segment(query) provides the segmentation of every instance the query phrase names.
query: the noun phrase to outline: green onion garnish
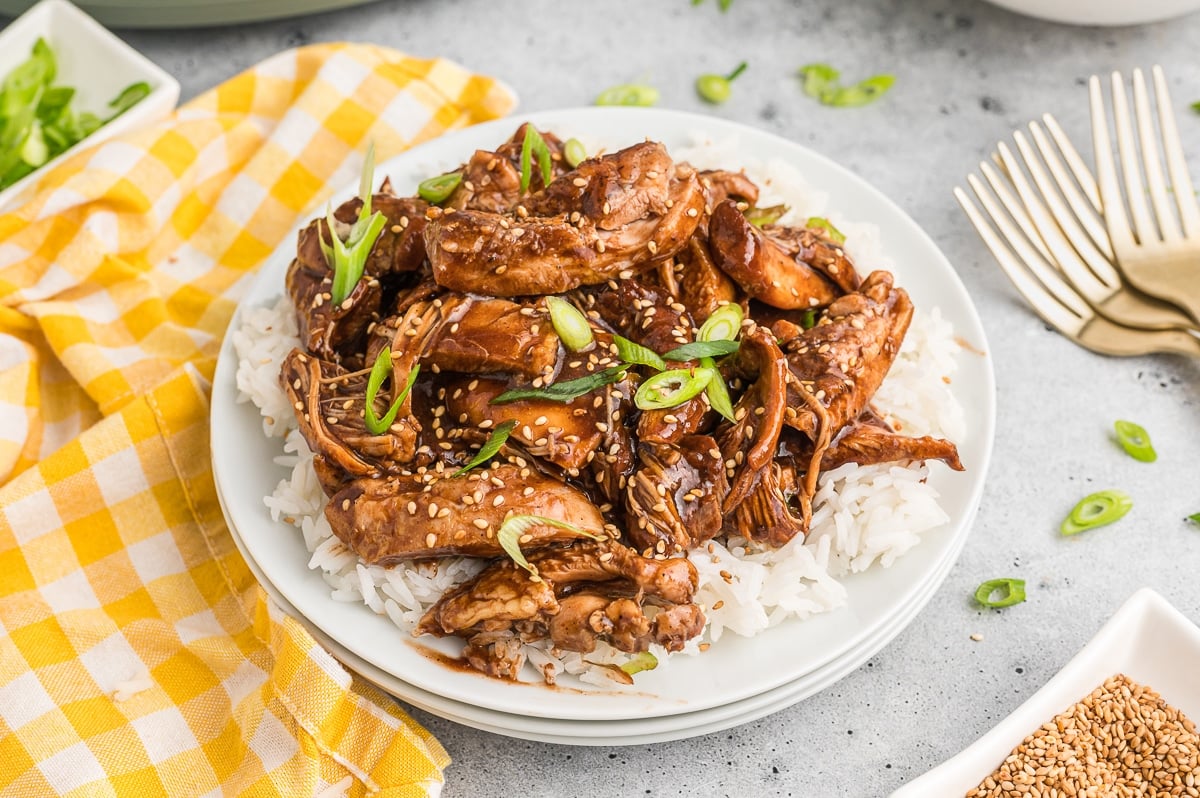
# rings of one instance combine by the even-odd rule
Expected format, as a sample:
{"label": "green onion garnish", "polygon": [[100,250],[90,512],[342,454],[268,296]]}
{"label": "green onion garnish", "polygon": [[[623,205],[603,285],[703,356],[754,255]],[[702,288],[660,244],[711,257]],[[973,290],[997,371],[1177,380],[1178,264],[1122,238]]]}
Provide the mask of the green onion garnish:
{"label": "green onion garnish", "polygon": [[1060,526],[1060,530],[1063,535],[1073,535],[1115,522],[1127,514],[1132,507],[1132,500],[1124,491],[1111,489],[1093,493],[1080,500]]}
{"label": "green onion garnish", "polygon": [[520,547],[521,539],[530,528],[539,525],[553,526],[583,537],[598,541],[604,540],[605,536],[590,532],[572,524],[559,520],[537,515],[513,515],[504,520],[496,534],[496,538],[501,547],[517,565],[529,571],[534,581],[541,581],[536,567],[527,560]]}
{"label": "green onion garnish", "polygon": [[883,74],[868,78],[853,86],[844,87],[839,84],[840,72],[828,64],[814,63],[802,67],[797,71],[802,80],[804,93],[816,99],[823,104],[836,107],[856,107],[871,103],[884,94],[893,84],[895,79],[893,75]]}
{"label": "green onion garnish", "polygon": [[697,334],[697,341],[736,340],[740,332],[744,314],[741,305],[732,302],[717,308],[706,320],[700,328]]}
{"label": "green onion garnish", "polygon": [[[723,12],[727,11],[732,4],[732,0],[717,0],[718,7]],[[703,0],[692,0],[692,5],[697,6],[702,4]]]}
{"label": "green onion garnish", "polygon": [[729,421],[736,422],[733,405],[724,379],[717,368],[712,358],[705,357],[700,359],[700,365],[713,371],[713,376],[705,388],[705,393],[712,408]]}
{"label": "green onion garnish", "polygon": [[401,405],[410,392],[419,372],[419,364],[415,365],[408,374],[405,387],[395,398],[386,414],[381,418],[376,415],[374,404],[383,382],[392,371],[392,364],[390,347],[385,346],[377,356],[371,370],[368,381],[364,411],[365,426],[374,435],[382,435],[388,430],[394,421]]}
{"label": "green onion garnish", "polygon": [[1192,103],[1191,108],[1194,112],[1200,113],[1200,101]]}
{"label": "green onion garnish", "polygon": [[517,420],[509,420],[495,427],[492,432],[474,457],[465,465],[453,473],[451,477],[457,477],[478,466],[487,462],[496,455],[507,440],[517,425]]}
{"label": "green onion garnish", "polygon": [[[975,592],[974,597],[977,602],[986,608],[1003,608],[1026,601],[1025,580],[1010,578],[998,578],[986,581],[979,586]],[[992,596],[999,591],[1001,595],[993,601]]]}
{"label": "green onion garnish", "polygon": [[648,651],[644,651],[636,654],[627,661],[619,666],[620,670],[631,676],[644,671],[653,670],[658,666],[658,658],[652,653]]}
{"label": "green onion garnish", "polygon": [[529,399],[542,399],[564,403],[609,384],[619,381],[629,367],[628,364],[621,364],[586,376],[537,388],[517,389],[506,391],[490,401],[490,404],[502,404]]}
{"label": "green onion garnish", "polygon": [[594,342],[593,332],[587,318],[571,303],[557,296],[547,296],[546,301],[553,327],[566,348],[573,352],[579,352],[592,346]]}
{"label": "green onion garnish", "polygon": [[563,155],[567,163],[571,168],[575,168],[587,158],[587,153],[582,143],[577,138],[570,138],[564,144]]}
{"label": "green onion garnish", "polygon": [[532,165],[535,155],[540,168],[543,186],[548,186],[551,180],[552,172],[551,154],[544,140],[532,124],[527,124],[521,154],[520,189],[523,194],[530,188],[533,172]]}
{"label": "green onion garnish", "polygon": [[816,325],[817,318],[816,309],[806,309],[801,319],[801,327],[806,330],[811,329]]}
{"label": "green onion garnish", "polygon": [[418,187],[418,195],[426,201],[432,204],[439,205],[448,199],[462,182],[462,173],[457,171],[430,178],[421,182]]}
{"label": "green onion garnish", "polygon": [[647,366],[660,371],[666,370],[666,363],[662,357],[649,348],[634,342],[614,333],[613,340],[618,352],[618,356],[624,361],[628,363]]}
{"label": "green onion garnish", "polygon": [[622,84],[605,89],[595,99],[594,104],[600,106],[639,106],[646,107],[655,105],[659,99],[659,93],[657,89],[651,86],[643,84]]}
{"label": "green onion garnish", "polygon": [[713,369],[701,367],[693,369],[678,369],[670,370],[651,376],[640,385],[634,397],[634,404],[639,408],[644,410],[676,407],[701,393],[712,379],[715,373]]}
{"label": "green onion garnish", "polygon": [[1187,519],[1192,521],[1200,525],[1200,512],[1187,516]]}
{"label": "green onion garnish", "polygon": [[785,203],[772,206],[750,208],[744,213],[746,220],[756,227],[760,228],[768,224],[773,224],[779,221],[790,209]]}
{"label": "green onion garnish", "polygon": [[730,73],[724,76],[717,74],[705,74],[697,78],[695,85],[697,92],[701,99],[711,104],[722,104],[731,96],[732,82],[746,70],[748,64],[743,61]]}
{"label": "green onion garnish", "polygon": [[1151,443],[1150,438],[1146,430],[1138,424],[1123,420],[1117,420],[1114,425],[1118,441],[1124,450],[1133,458],[1143,462],[1152,462],[1157,459],[1157,455]]}
{"label": "green onion garnish", "polygon": [[666,361],[690,361],[702,358],[722,356],[735,352],[739,349],[740,345],[737,341],[724,339],[702,340],[680,346],[663,354],[662,359]]}
{"label": "green onion garnish", "polygon": [[844,244],[846,240],[845,235],[838,230],[827,218],[814,216],[809,218],[804,225],[808,228],[817,228],[825,230],[829,238],[837,244]]}
{"label": "green onion garnish", "polygon": [[327,261],[334,272],[331,292],[332,304],[339,305],[346,299],[362,277],[366,261],[374,244],[386,223],[385,217],[379,212],[372,213],[372,186],[374,167],[374,145],[371,144],[365,157],[360,182],[360,197],[362,205],[345,241],[338,235],[336,222],[331,209],[327,207],[326,220],[332,244],[327,244],[321,238],[321,246]]}

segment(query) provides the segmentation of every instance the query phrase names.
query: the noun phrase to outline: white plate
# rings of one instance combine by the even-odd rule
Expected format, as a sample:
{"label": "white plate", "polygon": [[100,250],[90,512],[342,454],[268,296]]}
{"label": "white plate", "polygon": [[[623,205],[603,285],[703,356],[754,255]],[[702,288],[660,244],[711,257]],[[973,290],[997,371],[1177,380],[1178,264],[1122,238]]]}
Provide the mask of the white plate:
{"label": "white plate", "polygon": [[416,687],[376,667],[345,649],[297,612],[270,582],[235,530],[234,538],[251,568],[272,600],[306,627],[315,639],[351,670],[397,698],[433,714],[470,727],[502,735],[557,744],[607,746],[648,744],[683,739],[728,729],[776,713],[832,685],[874,655],[914,618],[932,597],[955,562],[964,539],[959,539],[960,545],[948,551],[942,563],[898,621],[831,662],[787,684],[742,700],[705,710],[645,719],[585,721],[534,717],[494,711],[447,699]]}
{"label": "white plate", "polygon": [[[952,522],[925,535],[922,543],[888,569],[875,568],[847,579],[848,606],[806,621],[784,623],[752,638],[727,637],[700,657],[675,659],[669,667],[641,674],[636,692],[550,691],[538,684],[507,683],[452,669],[421,653],[422,646],[453,655],[459,646],[452,640],[413,640],[363,607],[333,601],[320,575],[307,569],[308,554],[293,527],[272,522],[262,499],[286,473],[272,462],[279,443],[263,437],[254,407],[236,402],[236,356],[228,339],[223,346],[213,388],[212,441],[214,472],[227,503],[230,522],[269,579],[298,612],[355,656],[421,689],[460,702],[499,711],[540,717],[606,720],[657,717],[718,707],[787,684],[845,654],[886,628],[898,633],[903,616],[948,552],[961,545],[982,490],[994,434],[994,378],[983,330],[973,305],[952,267],[925,233],[892,202],[855,175],[823,157],[776,136],[719,119],[662,110],[592,108],[533,114],[528,118],[541,128],[576,134],[613,148],[651,136],[673,148],[687,145],[701,132],[717,140],[738,139],[740,151],[758,160],[785,159],[799,169],[810,184],[829,195],[829,207],[878,226],[883,249],[891,255],[898,283],[908,289],[918,308],[938,307],[976,354],[964,353],[952,388],[965,410],[970,436],[959,449],[968,470],[961,474],[939,467],[930,475]],[[398,191],[406,192],[438,169],[462,162],[475,148],[492,146],[510,136],[522,117],[478,126],[434,141],[379,166],[378,176],[390,175]],[[270,303],[280,294],[295,241],[290,237],[271,258],[243,301],[243,306]],[[334,201],[350,198],[356,190],[349,186]]]}
{"label": "white plate", "polygon": [[1080,700],[1118,672],[1159,692],[1162,698],[1195,721],[1200,718],[1200,629],[1151,588],[1143,588],[1129,598],[1083,649],[1043,687],[984,736],[951,759],[892,793],[892,798],[921,798],[932,795],[961,795],[978,784],[998,767],[1012,749],[1039,727]]}

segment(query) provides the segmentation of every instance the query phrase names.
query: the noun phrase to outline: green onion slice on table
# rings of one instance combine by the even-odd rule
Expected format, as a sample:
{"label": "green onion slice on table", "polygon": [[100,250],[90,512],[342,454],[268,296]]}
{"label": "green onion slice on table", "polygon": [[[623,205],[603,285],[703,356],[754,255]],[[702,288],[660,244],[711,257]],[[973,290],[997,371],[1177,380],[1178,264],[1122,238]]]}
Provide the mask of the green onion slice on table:
{"label": "green onion slice on table", "polygon": [[376,357],[369,376],[365,399],[364,418],[366,428],[374,435],[382,435],[388,430],[394,421],[401,405],[410,392],[419,372],[419,364],[414,366],[408,375],[405,386],[396,397],[383,417],[379,417],[374,410],[374,404],[383,382],[392,371],[392,363],[390,347],[385,346]]}
{"label": "green onion slice on table", "polygon": [[1143,462],[1152,462],[1157,459],[1157,455],[1146,430],[1138,424],[1123,420],[1117,420],[1114,424],[1117,440],[1125,451],[1133,458]]}
{"label": "green onion slice on table", "polygon": [[529,562],[520,548],[520,543],[529,541],[522,539],[530,528],[541,525],[553,526],[579,536],[598,541],[604,540],[606,536],[591,532],[575,525],[559,520],[537,515],[514,515],[506,518],[497,531],[496,538],[501,547],[516,564],[529,572],[533,581],[541,581],[537,568]]}
{"label": "green onion slice on table", "polygon": [[802,67],[797,71],[802,80],[803,92],[823,104],[834,107],[856,107],[865,105],[875,101],[890,89],[896,79],[890,74],[875,75],[846,88],[840,84],[840,72],[828,64],[814,63]]}
{"label": "green onion slice on table", "polygon": [[639,409],[648,410],[675,407],[702,393],[714,376],[714,369],[699,367],[694,369],[677,369],[665,371],[650,377],[641,384],[635,394],[634,403]]}
{"label": "green onion slice on table", "polygon": [[647,107],[656,105],[659,99],[659,92],[655,87],[644,84],[621,84],[604,90],[595,99],[594,104],[600,106],[636,106]]}
{"label": "green onion slice on table", "polygon": [[711,104],[722,104],[729,99],[732,89],[732,82],[742,74],[747,69],[747,63],[743,60],[729,75],[709,74],[701,75],[696,81],[695,87],[700,98]]}
{"label": "green onion slice on table", "polygon": [[418,185],[418,195],[427,202],[435,205],[439,205],[447,200],[462,181],[462,172],[456,171],[427,179]]}
{"label": "green onion slice on table", "polygon": [[1001,608],[1015,605],[1026,601],[1025,580],[1010,578],[998,578],[983,582],[975,591],[974,598],[981,605],[988,608]]}
{"label": "green onion slice on table", "polygon": [[499,452],[517,425],[517,420],[510,420],[497,425],[474,457],[465,465],[453,473],[451,477],[457,477],[487,462]]}
{"label": "green onion slice on table", "polygon": [[579,352],[592,346],[594,342],[594,336],[590,325],[586,317],[573,304],[557,296],[547,296],[546,301],[553,327],[566,348],[573,352]]}
{"label": "green onion slice on table", "polygon": [[1079,501],[1060,526],[1061,534],[1069,536],[1110,524],[1125,516],[1133,506],[1130,496],[1121,490],[1109,489],[1090,494]]}
{"label": "green onion slice on table", "polygon": [[1200,512],[1197,512],[1186,517],[1195,523],[1200,524]]}

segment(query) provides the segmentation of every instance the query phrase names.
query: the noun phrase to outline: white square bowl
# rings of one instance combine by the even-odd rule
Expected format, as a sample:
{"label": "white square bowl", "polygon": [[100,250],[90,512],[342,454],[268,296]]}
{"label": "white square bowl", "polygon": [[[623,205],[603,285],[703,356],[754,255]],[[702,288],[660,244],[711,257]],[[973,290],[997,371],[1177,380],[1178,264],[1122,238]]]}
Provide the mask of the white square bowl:
{"label": "white square bowl", "polygon": [[0,32],[0,79],[29,57],[38,38],[44,38],[55,53],[58,69],[55,84],[74,88],[76,93],[72,103],[76,111],[91,111],[103,117],[109,109],[107,104],[129,84],[144,81],[151,86],[151,93],[128,110],[28,176],[0,192],[0,210],[11,206],[24,188],[67,156],[107,138],[163,118],[173,110],[179,98],[180,86],[174,78],[66,0],[43,0]]}
{"label": "white square bowl", "polygon": [[992,773],[1015,747],[1045,723],[1088,695],[1108,678],[1119,673],[1155,690],[1164,700],[1195,721],[1200,719],[1200,629],[1155,591],[1145,587],[1129,598],[1083,649],[1035,694],[977,741],[951,759],[893,792],[891,798],[927,798],[931,796],[963,795]]}

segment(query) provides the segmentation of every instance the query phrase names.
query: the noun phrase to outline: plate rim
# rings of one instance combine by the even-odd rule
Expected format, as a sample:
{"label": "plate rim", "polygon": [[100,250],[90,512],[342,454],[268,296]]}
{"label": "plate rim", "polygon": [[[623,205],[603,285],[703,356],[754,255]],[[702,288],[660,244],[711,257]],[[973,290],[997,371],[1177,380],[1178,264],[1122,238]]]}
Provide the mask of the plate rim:
{"label": "plate rim", "polygon": [[[823,172],[840,180],[840,189],[885,212],[884,216],[867,217],[858,212],[858,220],[889,228],[933,263],[919,266],[949,286],[948,292],[962,302],[956,309],[963,318],[955,322],[955,335],[968,338],[980,352],[978,375],[983,403],[982,412],[971,429],[971,439],[979,462],[973,465],[977,473],[962,498],[963,509],[950,523],[927,534],[933,535],[945,529],[951,540],[967,537],[982,496],[993,447],[996,412],[994,368],[981,319],[968,292],[950,262],[923,229],[892,200],[848,168],[804,146],[764,130],[723,119],[664,109],[579,108],[543,111],[506,118],[460,130],[414,148],[380,165],[378,172],[394,175],[403,165],[438,160],[436,153],[443,150],[466,152],[474,141],[486,138],[488,142],[506,137],[520,121],[529,120],[541,127],[564,128],[598,127],[637,128],[667,139],[682,139],[699,129],[711,139],[755,139],[787,154],[775,156],[791,162],[803,173]],[[230,340],[251,300],[276,297],[282,293],[281,271],[291,259],[288,253],[295,232],[284,238],[240,301],[222,347],[214,379],[212,441],[215,478],[220,478],[220,454],[228,443],[220,438],[223,425],[218,422],[233,403],[227,403],[237,364]],[[793,671],[720,699],[710,696],[698,706],[655,695],[649,707],[612,699],[616,696],[630,697],[630,693],[584,692],[605,697],[604,705],[573,708],[570,717],[598,720],[687,713],[757,694],[802,675]],[[426,690],[456,700],[504,711],[559,717],[559,703],[572,703],[570,699],[545,706],[530,700],[531,693],[514,690],[511,697],[500,698],[500,691],[479,691],[453,683],[448,696],[445,673],[440,675],[436,687],[427,678],[406,680]],[[810,671],[837,657],[870,632],[869,628],[859,632],[807,665]],[[818,627],[854,616],[852,608],[844,607],[805,622]],[[312,605],[300,601],[276,577],[273,581],[298,611],[313,614]],[[378,658],[336,635],[330,635],[365,660],[388,670]],[[899,613],[895,606],[873,621],[876,626],[892,624]],[[355,184],[335,194],[335,198],[355,195]],[[934,545],[924,540],[905,559]],[[231,527],[240,525],[237,507],[231,514]],[[838,580],[848,585],[860,574]],[[325,589],[321,602],[331,602]],[[936,571],[936,564],[925,567],[926,572]],[[739,640],[751,641],[764,637],[760,635]],[[279,444],[262,438],[277,450]],[[741,160],[755,160],[747,153]],[[375,615],[363,615],[364,623]],[[471,674],[473,680],[487,679]],[[474,701],[463,700],[470,693]],[[840,206],[834,213],[845,213]]]}

